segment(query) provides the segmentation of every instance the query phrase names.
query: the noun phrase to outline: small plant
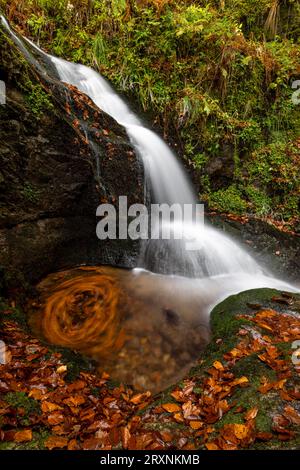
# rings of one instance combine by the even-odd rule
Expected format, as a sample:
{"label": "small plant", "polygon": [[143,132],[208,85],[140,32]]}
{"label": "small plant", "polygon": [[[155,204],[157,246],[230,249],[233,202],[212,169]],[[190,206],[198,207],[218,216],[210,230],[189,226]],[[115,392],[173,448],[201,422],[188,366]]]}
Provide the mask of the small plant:
{"label": "small plant", "polygon": [[22,192],[24,197],[29,201],[33,203],[37,202],[38,198],[39,195],[37,191],[29,182],[25,183]]}
{"label": "small plant", "polygon": [[45,92],[40,84],[34,84],[30,83],[30,91],[26,98],[32,112],[36,117],[40,118],[45,111],[54,109],[53,105],[48,94]]}

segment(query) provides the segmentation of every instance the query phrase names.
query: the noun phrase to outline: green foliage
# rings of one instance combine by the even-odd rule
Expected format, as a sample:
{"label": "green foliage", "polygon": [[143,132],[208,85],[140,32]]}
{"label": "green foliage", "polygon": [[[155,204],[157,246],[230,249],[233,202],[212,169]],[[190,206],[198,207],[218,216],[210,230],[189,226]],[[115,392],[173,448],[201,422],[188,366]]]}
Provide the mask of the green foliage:
{"label": "green foliage", "polygon": [[218,210],[222,212],[226,212],[235,213],[241,214],[245,212],[247,207],[246,202],[242,198],[240,192],[234,184],[228,188],[219,190],[210,194],[209,199],[210,204],[213,208]]}

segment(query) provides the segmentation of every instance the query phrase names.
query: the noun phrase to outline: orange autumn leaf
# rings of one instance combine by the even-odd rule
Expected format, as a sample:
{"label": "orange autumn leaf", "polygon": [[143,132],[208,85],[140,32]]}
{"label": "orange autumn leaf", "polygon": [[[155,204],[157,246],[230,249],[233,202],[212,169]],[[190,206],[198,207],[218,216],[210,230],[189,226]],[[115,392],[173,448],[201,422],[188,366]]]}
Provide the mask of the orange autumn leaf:
{"label": "orange autumn leaf", "polygon": [[181,413],[175,413],[173,416],[176,421],[182,423],[184,422],[184,419]]}
{"label": "orange autumn leaf", "polygon": [[62,410],[63,408],[59,405],[55,403],[47,402],[49,401],[44,401],[41,406],[42,411],[46,413],[47,412],[51,412],[57,410]]}
{"label": "orange autumn leaf", "polygon": [[36,400],[40,400],[44,397],[45,393],[45,391],[38,388],[32,388],[29,393],[28,396]]}
{"label": "orange autumn leaf", "polygon": [[179,402],[183,400],[183,393],[180,391],[173,391],[171,394],[171,395],[175,400],[179,401]]}
{"label": "orange autumn leaf", "polygon": [[68,444],[68,439],[63,437],[54,436],[50,436],[45,442],[45,447],[50,450],[57,448],[63,448],[67,446]]}
{"label": "orange autumn leaf", "polygon": [[14,441],[19,443],[24,442],[28,442],[32,440],[32,431],[30,430],[22,430],[16,432],[14,437]]}
{"label": "orange autumn leaf", "polygon": [[162,404],[163,409],[170,413],[173,413],[181,411],[181,410],[180,406],[174,403],[165,403],[167,404]]}
{"label": "orange autumn leaf", "polygon": [[204,424],[200,421],[190,421],[190,427],[195,430],[196,430],[200,429],[203,425]]}
{"label": "orange autumn leaf", "polygon": [[209,450],[220,450],[220,449],[215,443],[211,442],[210,443],[206,443],[205,445],[208,451]]}
{"label": "orange autumn leaf", "polygon": [[139,393],[133,396],[130,400],[131,403],[135,404],[139,404],[144,401],[148,399],[151,395],[151,393],[150,392],[147,392],[143,393]]}
{"label": "orange autumn leaf", "polygon": [[166,431],[162,431],[160,432],[161,438],[162,438],[164,442],[171,442],[173,438],[172,439],[172,435],[168,432]]}
{"label": "orange autumn leaf", "polygon": [[71,439],[68,444],[67,448],[69,449],[67,450],[76,450],[80,449],[79,445],[76,439]]}
{"label": "orange autumn leaf", "polygon": [[85,401],[86,401],[84,397],[80,395],[76,395],[78,396],[72,396],[67,398],[62,402],[70,406],[74,406],[76,407],[85,403]]}
{"label": "orange autumn leaf", "polygon": [[55,412],[54,412],[49,415],[48,414],[47,420],[50,425],[53,426],[57,425],[63,422],[65,418],[64,418],[63,414],[58,411],[57,411]]}

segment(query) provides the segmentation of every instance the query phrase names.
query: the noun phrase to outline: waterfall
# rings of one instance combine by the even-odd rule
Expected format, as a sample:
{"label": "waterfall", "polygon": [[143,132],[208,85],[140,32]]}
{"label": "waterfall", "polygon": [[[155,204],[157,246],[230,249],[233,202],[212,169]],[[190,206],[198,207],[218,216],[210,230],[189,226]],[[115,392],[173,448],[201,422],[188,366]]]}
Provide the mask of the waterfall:
{"label": "waterfall", "polygon": [[[142,159],[147,176],[150,182],[153,200],[157,203],[166,203],[171,205],[175,203],[195,205],[197,201],[191,184],[184,169],[175,155],[164,141],[153,131],[145,127],[142,121],[128,106],[101,75],[94,70],[81,64],[71,63],[62,59],[46,54],[30,41],[26,39],[28,43],[54,65],[61,81],[74,86],[84,93],[102,110],[111,116],[125,128],[133,146]],[[240,279],[244,276],[249,280],[249,275],[255,279],[255,287],[271,287],[274,283],[271,277],[264,276],[263,270],[250,254],[230,238],[214,228],[197,224],[191,220],[182,225],[182,221],[175,219],[172,223],[172,232],[183,232],[183,240],[149,240],[144,248],[139,266],[154,272],[169,274],[182,274],[188,277],[195,277],[199,278],[223,275],[237,275],[235,279]],[[201,248],[196,251],[187,251],[185,241],[191,239],[196,240]],[[24,45],[11,29],[5,19],[1,17],[3,25],[16,40],[17,44],[24,49]]]}
{"label": "waterfall", "polygon": [[[165,142],[155,133],[144,126],[141,120],[137,117],[103,77],[92,69],[82,65],[71,63],[59,58],[49,56],[56,69],[61,80],[76,87],[92,99],[95,104],[126,128],[127,133],[135,149],[142,159],[151,187],[151,192],[156,203],[179,204],[196,204],[196,199],[192,187],[184,170],[177,158]],[[171,231],[184,233],[182,239],[158,240],[149,240],[144,249],[141,262],[141,266],[156,272],[161,272],[169,274],[184,274],[191,277],[211,276],[220,274],[241,272],[255,274],[262,273],[261,269],[253,258],[243,249],[222,233],[208,226],[198,225],[192,221],[187,222],[182,226],[182,220],[174,220]],[[200,249],[193,251],[186,250],[186,241],[191,238],[197,241]]]}

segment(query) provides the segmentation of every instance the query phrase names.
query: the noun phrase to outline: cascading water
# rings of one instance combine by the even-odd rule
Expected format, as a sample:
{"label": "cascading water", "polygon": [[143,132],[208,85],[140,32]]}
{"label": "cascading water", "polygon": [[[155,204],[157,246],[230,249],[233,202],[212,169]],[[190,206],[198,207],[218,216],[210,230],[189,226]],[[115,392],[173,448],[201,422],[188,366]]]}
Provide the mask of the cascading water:
{"label": "cascading water", "polygon": [[[106,80],[93,70],[80,64],[70,63],[57,57],[50,57],[55,66],[62,81],[75,86],[91,98],[97,106],[109,114],[125,127],[132,142],[142,159],[151,184],[151,188],[155,202],[160,203],[175,204],[196,204],[195,196],[185,173],[175,156],[162,139],[152,131],[144,127],[141,121],[133,114],[125,103],[113,90]],[[175,220],[172,227],[175,232],[180,230],[183,234],[183,240],[149,240],[144,251],[143,267],[156,271],[162,271],[171,274],[182,272],[186,275],[193,277],[211,276],[223,273],[231,273],[240,272],[257,274],[262,272],[257,263],[243,250],[227,237],[212,228],[195,225],[192,221],[187,222],[182,226],[182,220]],[[201,249],[196,251],[186,251],[185,243],[189,236],[201,244]]]}
{"label": "cascading water", "polygon": [[[80,64],[71,63],[59,58],[46,54],[26,38],[27,42],[55,66],[61,81],[74,86],[91,98],[96,105],[124,126],[133,145],[143,161],[145,169],[151,185],[151,192],[155,203],[180,204],[196,204],[196,199],[186,173],[174,154],[163,140],[156,134],[145,127],[140,119],[134,114],[103,77],[92,69]],[[140,266],[151,271],[172,274],[183,274],[189,277],[210,277],[227,274],[233,275],[237,274],[239,278],[238,286],[241,286],[241,276],[246,278],[244,289],[248,289],[250,275],[255,277],[255,287],[270,287],[275,284],[278,288],[278,282],[269,277],[264,276],[262,269],[248,253],[232,240],[219,231],[208,226],[198,225],[191,220],[183,222],[175,219],[172,224],[171,230],[175,233],[179,232],[183,234],[183,239],[161,240],[149,240],[144,250]],[[25,49],[21,41],[11,29],[5,19],[1,17],[2,23],[15,40],[19,46]],[[187,251],[185,242],[191,239],[195,240],[201,248],[196,251]]]}

